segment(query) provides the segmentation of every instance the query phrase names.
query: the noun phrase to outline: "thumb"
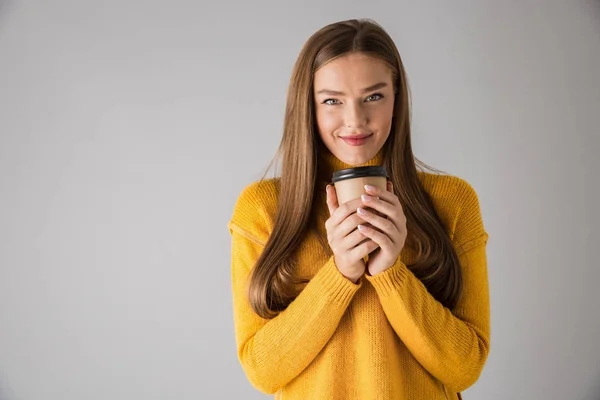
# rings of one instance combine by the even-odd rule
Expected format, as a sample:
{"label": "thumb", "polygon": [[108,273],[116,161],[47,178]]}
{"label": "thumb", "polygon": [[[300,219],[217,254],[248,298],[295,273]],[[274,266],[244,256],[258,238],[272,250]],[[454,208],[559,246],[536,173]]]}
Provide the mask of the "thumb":
{"label": "thumb", "polygon": [[332,215],[339,206],[338,204],[336,192],[334,186],[333,186],[329,184],[326,186],[327,198],[327,205],[329,210],[330,216]]}

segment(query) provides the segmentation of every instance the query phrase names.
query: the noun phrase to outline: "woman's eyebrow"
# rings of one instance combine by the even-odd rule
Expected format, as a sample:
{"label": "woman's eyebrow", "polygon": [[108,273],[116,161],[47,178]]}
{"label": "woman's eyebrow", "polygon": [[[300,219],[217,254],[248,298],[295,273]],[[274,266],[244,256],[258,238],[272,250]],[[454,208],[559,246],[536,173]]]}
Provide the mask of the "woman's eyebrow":
{"label": "woman's eyebrow", "polygon": [[[363,94],[364,93],[379,89],[387,86],[387,83],[383,82],[382,82],[375,84],[366,88],[362,89]],[[317,94],[325,94],[337,96],[343,96],[346,94],[345,93],[328,89],[322,89],[317,92]]]}

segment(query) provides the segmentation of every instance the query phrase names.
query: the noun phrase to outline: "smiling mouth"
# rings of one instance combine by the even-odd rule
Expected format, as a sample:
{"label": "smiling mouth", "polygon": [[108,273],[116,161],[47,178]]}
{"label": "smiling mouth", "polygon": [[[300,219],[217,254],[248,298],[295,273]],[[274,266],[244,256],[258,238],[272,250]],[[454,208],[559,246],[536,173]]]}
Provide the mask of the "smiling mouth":
{"label": "smiling mouth", "polygon": [[364,144],[371,138],[373,134],[372,134],[365,135],[358,135],[343,137],[339,137],[347,144],[353,146],[360,146]]}

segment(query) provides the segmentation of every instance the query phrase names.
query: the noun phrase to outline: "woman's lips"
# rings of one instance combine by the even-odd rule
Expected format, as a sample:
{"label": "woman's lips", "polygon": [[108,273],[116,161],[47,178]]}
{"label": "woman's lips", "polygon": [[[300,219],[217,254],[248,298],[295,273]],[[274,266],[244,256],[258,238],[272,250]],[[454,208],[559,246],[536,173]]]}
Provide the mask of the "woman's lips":
{"label": "woman's lips", "polygon": [[[340,137],[345,143],[351,146],[360,146],[364,144],[371,138],[372,134],[369,134],[368,136],[360,138],[354,138],[353,136],[345,137]],[[359,137],[364,135],[355,135]]]}

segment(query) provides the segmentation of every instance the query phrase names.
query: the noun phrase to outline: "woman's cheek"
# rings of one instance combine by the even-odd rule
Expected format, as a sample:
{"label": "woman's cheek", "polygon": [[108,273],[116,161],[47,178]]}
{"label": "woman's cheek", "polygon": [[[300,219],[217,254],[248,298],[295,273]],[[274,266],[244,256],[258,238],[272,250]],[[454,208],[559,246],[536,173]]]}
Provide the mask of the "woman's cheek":
{"label": "woman's cheek", "polygon": [[321,129],[325,132],[329,133],[334,131],[338,129],[340,126],[340,121],[338,117],[329,113],[327,113],[320,118],[319,125]]}

